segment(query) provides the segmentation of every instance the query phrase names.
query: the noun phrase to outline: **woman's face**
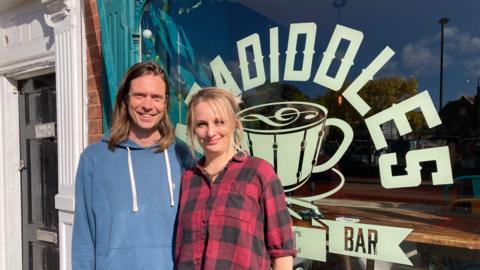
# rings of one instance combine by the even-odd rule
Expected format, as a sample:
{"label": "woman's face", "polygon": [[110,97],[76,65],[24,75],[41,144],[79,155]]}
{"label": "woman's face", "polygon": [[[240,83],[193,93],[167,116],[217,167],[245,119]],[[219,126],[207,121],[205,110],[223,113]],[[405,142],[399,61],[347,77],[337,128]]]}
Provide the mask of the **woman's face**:
{"label": "woman's face", "polygon": [[219,111],[207,102],[201,102],[194,107],[194,132],[206,156],[211,155],[220,155],[229,151],[233,150],[233,146],[232,139],[233,141],[234,124],[232,119],[228,119],[227,115],[221,115]]}

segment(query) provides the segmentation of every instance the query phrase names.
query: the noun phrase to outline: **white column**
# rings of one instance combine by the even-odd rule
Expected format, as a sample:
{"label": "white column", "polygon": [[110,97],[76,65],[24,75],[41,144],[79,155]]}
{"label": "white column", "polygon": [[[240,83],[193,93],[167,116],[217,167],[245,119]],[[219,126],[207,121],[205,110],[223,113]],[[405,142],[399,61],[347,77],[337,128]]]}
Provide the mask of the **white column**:
{"label": "white column", "polygon": [[4,77],[0,76],[0,270],[15,269],[22,269],[22,249],[21,232],[22,228],[21,213],[21,192],[20,173],[18,169],[20,159],[19,140],[18,96],[16,86],[9,80]]}
{"label": "white column", "polygon": [[74,205],[74,179],[80,154],[84,147],[86,140],[86,121],[85,117],[86,107],[86,95],[83,89],[84,81],[84,54],[83,22],[82,1],[74,0],[41,0],[51,13],[44,18],[50,26],[54,28],[56,71],[57,119],[58,161],[58,188],[59,192],[56,196],[55,201],[56,207],[59,211],[59,231],[60,265],[61,270],[71,269],[71,256],[70,252]]}

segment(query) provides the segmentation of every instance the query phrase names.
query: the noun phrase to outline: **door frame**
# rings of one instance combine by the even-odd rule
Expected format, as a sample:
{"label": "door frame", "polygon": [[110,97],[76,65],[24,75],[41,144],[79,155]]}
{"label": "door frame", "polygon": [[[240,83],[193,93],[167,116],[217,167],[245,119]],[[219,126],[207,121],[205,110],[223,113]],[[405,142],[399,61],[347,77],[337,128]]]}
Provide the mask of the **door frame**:
{"label": "door frame", "polygon": [[46,75],[33,77],[26,80],[18,81],[17,87],[18,91],[20,140],[20,157],[25,163],[25,169],[21,171],[22,229],[22,261],[24,269],[43,267],[59,270],[59,260],[58,230],[59,224],[58,211],[55,207],[54,199],[58,192],[58,156],[56,133],[45,136],[38,134],[37,127],[43,124],[56,124],[56,82],[55,73],[50,73]]}
{"label": "door frame", "polygon": [[21,192],[20,173],[17,168],[20,157],[18,110],[18,97],[15,92],[16,88],[16,81],[8,79],[4,77],[0,77],[0,248],[3,252],[0,255],[0,269],[22,269],[22,246],[21,235],[22,231],[21,208]]}

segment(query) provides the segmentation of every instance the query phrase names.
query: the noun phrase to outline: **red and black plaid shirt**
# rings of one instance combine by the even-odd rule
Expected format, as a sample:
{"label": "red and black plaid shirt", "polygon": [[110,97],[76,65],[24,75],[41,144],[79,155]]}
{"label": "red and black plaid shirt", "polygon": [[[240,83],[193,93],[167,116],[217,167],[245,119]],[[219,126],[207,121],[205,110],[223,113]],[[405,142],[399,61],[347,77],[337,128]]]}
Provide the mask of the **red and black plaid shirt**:
{"label": "red and black plaid shirt", "polygon": [[195,167],[185,172],[182,178],[182,184],[176,240],[176,268],[181,270],[194,269],[217,269],[221,270],[236,269],[270,269],[272,258],[287,256],[294,256],[296,252],[293,241],[292,222],[285,203],[285,197],[281,183],[270,164],[263,160],[258,158],[237,154],[212,183],[203,172],[202,166],[203,160]]}

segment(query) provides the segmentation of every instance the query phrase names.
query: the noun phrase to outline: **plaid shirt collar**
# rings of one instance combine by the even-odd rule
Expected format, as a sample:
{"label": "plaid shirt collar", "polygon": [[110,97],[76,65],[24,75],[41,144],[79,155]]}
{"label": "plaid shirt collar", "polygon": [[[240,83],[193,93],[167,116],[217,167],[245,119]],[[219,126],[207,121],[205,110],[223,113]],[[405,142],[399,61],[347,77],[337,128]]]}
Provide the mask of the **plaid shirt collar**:
{"label": "plaid shirt collar", "polygon": [[[226,169],[230,166],[232,162],[240,163],[245,161],[247,159],[248,155],[248,154],[244,152],[238,151],[229,161],[226,165],[225,168]],[[200,174],[205,175],[204,168],[205,163],[206,159],[204,155],[196,164],[194,167],[196,171],[202,173]]]}

